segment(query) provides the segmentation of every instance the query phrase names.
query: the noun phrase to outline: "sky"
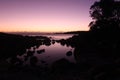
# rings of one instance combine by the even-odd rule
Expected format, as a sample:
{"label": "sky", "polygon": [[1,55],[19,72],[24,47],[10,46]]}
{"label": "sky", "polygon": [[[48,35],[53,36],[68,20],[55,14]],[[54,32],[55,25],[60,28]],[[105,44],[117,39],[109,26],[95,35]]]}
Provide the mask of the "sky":
{"label": "sky", "polygon": [[90,7],[96,0],[0,0],[0,32],[25,32],[58,32],[75,31],[79,31],[77,30],[84,31],[89,30],[88,24],[92,21],[89,13]]}

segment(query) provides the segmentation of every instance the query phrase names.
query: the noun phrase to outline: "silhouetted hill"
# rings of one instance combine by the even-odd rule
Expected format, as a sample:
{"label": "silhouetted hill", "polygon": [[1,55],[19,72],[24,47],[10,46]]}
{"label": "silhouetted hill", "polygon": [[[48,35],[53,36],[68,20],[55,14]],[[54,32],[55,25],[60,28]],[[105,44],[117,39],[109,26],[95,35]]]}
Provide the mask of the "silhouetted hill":
{"label": "silhouetted hill", "polygon": [[22,35],[15,34],[11,34],[0,32],[0,37],[2,36],[6,37],[4,36],[20,36]]}
{"label": "silhouetted hill", "polygon": [[88,31],[71,31],[69,32],[55,33],[56,34],[77,34],[86,33]]}

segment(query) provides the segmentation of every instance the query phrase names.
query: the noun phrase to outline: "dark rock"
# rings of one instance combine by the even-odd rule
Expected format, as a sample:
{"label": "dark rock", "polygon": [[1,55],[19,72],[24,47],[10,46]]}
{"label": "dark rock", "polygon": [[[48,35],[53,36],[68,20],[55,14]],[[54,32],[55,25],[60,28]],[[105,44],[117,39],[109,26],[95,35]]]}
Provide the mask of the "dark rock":
{"label": "dark rock", "polygon": [[30,64],[33,66],[35,66],[38,61],[37,57],[34,56],[30,58]]}
{"label": "dark rock", "polygon": [[45,51],[45,49],[40,49],[42,50],[38,50],[37,53],[40,54],[44,53]]}
{"label": "dark rock", "polygon": [[72,56],[72,51],[69,51],[65,54],[68,56]]}

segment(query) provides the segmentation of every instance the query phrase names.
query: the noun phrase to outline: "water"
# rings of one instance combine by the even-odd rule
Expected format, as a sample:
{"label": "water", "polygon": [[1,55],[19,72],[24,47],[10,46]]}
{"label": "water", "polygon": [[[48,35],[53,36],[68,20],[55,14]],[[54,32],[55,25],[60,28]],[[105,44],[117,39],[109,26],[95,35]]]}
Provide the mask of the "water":
{"label": "water", "polygon": [[50,37],[57,40],[61,39],[65,39],[69,38],[73,36],[73,34],[56,34],[52,35],[46,35],[44,36]]}
{"label": "water", "polygon": [[42,34],[38,35],[29,35],[32,36],[46,36],[53,39],[57,40],[62,39],[66,39],[72,37],[74,35],[78,35],[76,34]]}
{"label": "water", "polygon": [[[50,46],[44,45],[39,46],[38,48],[34,49],[34,47],[30,47],[32,48],[27,51],[32,51],[35,53],[32,55],[33,58],[33,56],[37,59],[37,63],[35,64],[39,65],[44,66],[49,66],[56,61],[64,58],[65,59],[66,59],[71,62],[74,63],[75,63],[73,51],[75,51],[73,50],[75,49],[70,46],[64,45],[64,46],[59,43],[55,42],[53,45],[51,41],[51,45]],[[66,39],[73,36],[74,35],[43,35],[41,36],[46,36],[51,38],[51,40],[54,39],[58,40],[59,39]],[[30,64],[30,61],[31,55],[30,57],[28,57],[26,61],[25,60],[24,64]],[[21,58],[23,61],[26,55],[27,57],[27,53],[25,53],[25,54],[20,57],[20,56],[17,57]],[[40,53],[36,52],[41,50],[46,50],[42,52],[43,53]],[[71,52],[70,56],[67,55],[67,52]]]}

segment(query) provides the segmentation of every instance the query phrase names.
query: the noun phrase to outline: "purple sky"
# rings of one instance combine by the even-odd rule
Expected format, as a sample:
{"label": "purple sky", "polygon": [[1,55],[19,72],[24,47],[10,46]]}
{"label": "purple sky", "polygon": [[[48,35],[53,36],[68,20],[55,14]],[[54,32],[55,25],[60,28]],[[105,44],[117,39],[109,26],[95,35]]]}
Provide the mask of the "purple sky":
{"label": "purple sky", "polygon": [[89,14],[89,10],[90,6],[97,0],[0,0],[0,31],[6,32],[9,31],[27,31],[52,32],[70,31],[84,30],[88,30],[88,24],[90,23],[91,19]]}

